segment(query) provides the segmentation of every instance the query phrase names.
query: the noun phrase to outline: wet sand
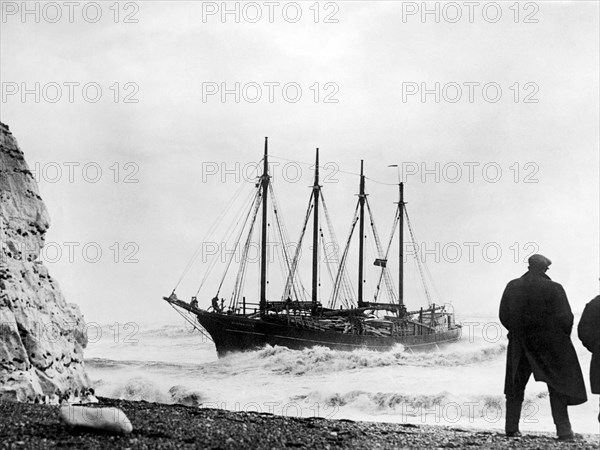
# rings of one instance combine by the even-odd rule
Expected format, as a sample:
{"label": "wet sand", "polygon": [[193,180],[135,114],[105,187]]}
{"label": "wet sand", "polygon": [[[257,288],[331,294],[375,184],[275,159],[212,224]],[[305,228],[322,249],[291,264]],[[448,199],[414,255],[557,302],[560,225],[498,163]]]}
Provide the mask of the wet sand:
{"label": "wet sand", "polygon": [[152,403],[108,399],[102,398],[99,406],[114,406],[122,409],[133,423],[133,433],[126,436],[110,436],[69,428],[60,422],[57,407],[33,404],[0,403],[0,448],[63,448],[92,449],[117,448],[146,449],[161,448],[252,449],[287,449],[291,448],[332,449],[473,448],[524,449],[599,449],[600,435],[585,435],[573,443],[558,442],[553,435],[545,433],[527,434],[520,438],[509,439],[497,431],[471,430],[438,426],[360,422],[314,418],[296,418],[276,416],[264,413],[247,413]]}

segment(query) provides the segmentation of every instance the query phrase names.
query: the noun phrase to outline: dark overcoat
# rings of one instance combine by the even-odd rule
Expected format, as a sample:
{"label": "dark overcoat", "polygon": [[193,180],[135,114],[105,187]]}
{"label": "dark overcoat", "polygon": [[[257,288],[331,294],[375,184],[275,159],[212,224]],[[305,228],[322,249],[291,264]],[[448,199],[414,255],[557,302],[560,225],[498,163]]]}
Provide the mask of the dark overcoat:
{"label": "dark overcoat", "polygon": [[587,304],[581,317],[578,327],[578,336],[584,345],[592,354],[592,359],[590,369],[591,392],[595,394],[600,394],[600,296],[597,296]]}
{"label": "dark overcoat", "polygon": [[587,398],[582,372],[570,336],[573,324],[573,315],[564,290],[560,284],[553,281],[541,271],[530,270],[520,278],[510,281],[506,287],[501,300],[500,309],[500,321],[508,330],[509,345],[508,346],[505,394],[509,395],[508,387],[518,375],[521,365],[528,362],[532,370],[535,380],[547,383],[549,387],[566,396],[568,404],[573,405],[584,403]]}

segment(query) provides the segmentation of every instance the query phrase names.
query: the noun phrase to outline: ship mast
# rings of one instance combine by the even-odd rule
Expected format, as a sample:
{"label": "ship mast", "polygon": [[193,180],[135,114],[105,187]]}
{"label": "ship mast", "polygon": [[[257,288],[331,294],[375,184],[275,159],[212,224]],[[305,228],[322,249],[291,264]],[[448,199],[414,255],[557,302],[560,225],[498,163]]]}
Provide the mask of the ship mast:
{"label": "ship mast", "polygon": [[399,305],[402,306],[404,305],[403,294],[403,278],[404,254],[403,247],[404,235],[403,228],[404,200],[404,183],[399,181],[399,200],[398,204],[399,224],[399,291]]}
{"label": "ship mast", "polygon": [[263,167],[263,173],[261,177],[262,197],[262,224],[261,247],[261,262],[260,285],[260,302],[259,307],[261,316],[265,315],[267,307],[266,290],[267,248],[267,216],[268,210],[267,197],[269,184],[268,163],[268,137],[265,137]]}
{"label": "ship mast", "polygon": [[365,178],[363,172],[363,160],[361,160],[360,184],[359,197],[359,203],[360,207],[359,214],[359,250],[358,273],[358,293],[357,306],[360,308],[364,306],[363,299],[363,271],[364,249],[364,212],[365,194],[364,190],[365,186]]}
{"label": "ship mast", "polygon": [[319,150],[317,147],[316,151],[315,174],[313,189],[313,203],[314,207],[313,228],[313,239],[312,282],[312,311],[314,315],[317,312],[318,294],[318,259],[319,241],[318,243],[319,235],[319,199],[320,195],[319,176]]}

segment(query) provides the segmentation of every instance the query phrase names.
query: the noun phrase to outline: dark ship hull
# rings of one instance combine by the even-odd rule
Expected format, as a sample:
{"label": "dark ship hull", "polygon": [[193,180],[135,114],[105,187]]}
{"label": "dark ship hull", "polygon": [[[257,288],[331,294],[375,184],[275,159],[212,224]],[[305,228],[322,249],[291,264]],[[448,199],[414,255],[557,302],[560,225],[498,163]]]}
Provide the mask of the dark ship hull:
{"label": "dark ship hull", "polygon": [[220,357],[228,353],[258,349],[267,345],[274,346],[283,346],[293,349],[302,349],[318,346],[322,346],[337,350],[350,351],[363,348],[371,350],[382,351],[388,350],[398,344],[413,350],[429,350],[459,340],[461,336],[461,329],[458,325],[445,331],[427,332],[422,334],[391,336],[377,336],[365,334],[356,334],[327,331],[305,328],[294,324],[290,325],[275,321],[279,318],[267,316],[264,318],[239,315],[230,315],[198,309],[183,301],[165,298],[170,303],[188,311],[195,315],[199,323],[209,334],[215,344],[217,352]]}

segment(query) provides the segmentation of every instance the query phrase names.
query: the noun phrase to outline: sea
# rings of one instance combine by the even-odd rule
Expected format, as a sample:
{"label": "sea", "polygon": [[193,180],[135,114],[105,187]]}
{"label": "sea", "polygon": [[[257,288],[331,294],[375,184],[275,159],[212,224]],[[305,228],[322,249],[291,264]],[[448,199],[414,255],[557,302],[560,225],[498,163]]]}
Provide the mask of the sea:
{"label": "sea", "polygon": [[[135,322],[108,324],[88,324],[89,343],[85,353],[87,370],[98,396],[237,411],[250,411],[295,417],[316,417],[365,421],[440,425],[463,428],[504,430],[504,404],[503,387],[507,341],[505,331],[494,317],[474,317],[462,320],[462,337],[458,342],[427,352],[413,352],[398,346],[386,352],[363,350],[347,352],[318,347],[302,350],[293,350],[278,346],[231,354],[218,359],[213,342],[181,318],[170,323],[140,324]],[[527,387],[521,420],[521,430],[555,432],[545,383],[535,382],[532,377]],[[589,392],[589,374],[590,354],[580,343],[574,330],[572,337],[582,368],[588,389],[588,403],[568,408],[573,428],[577,433],[599,433],[598,415],[599,397]]]}

